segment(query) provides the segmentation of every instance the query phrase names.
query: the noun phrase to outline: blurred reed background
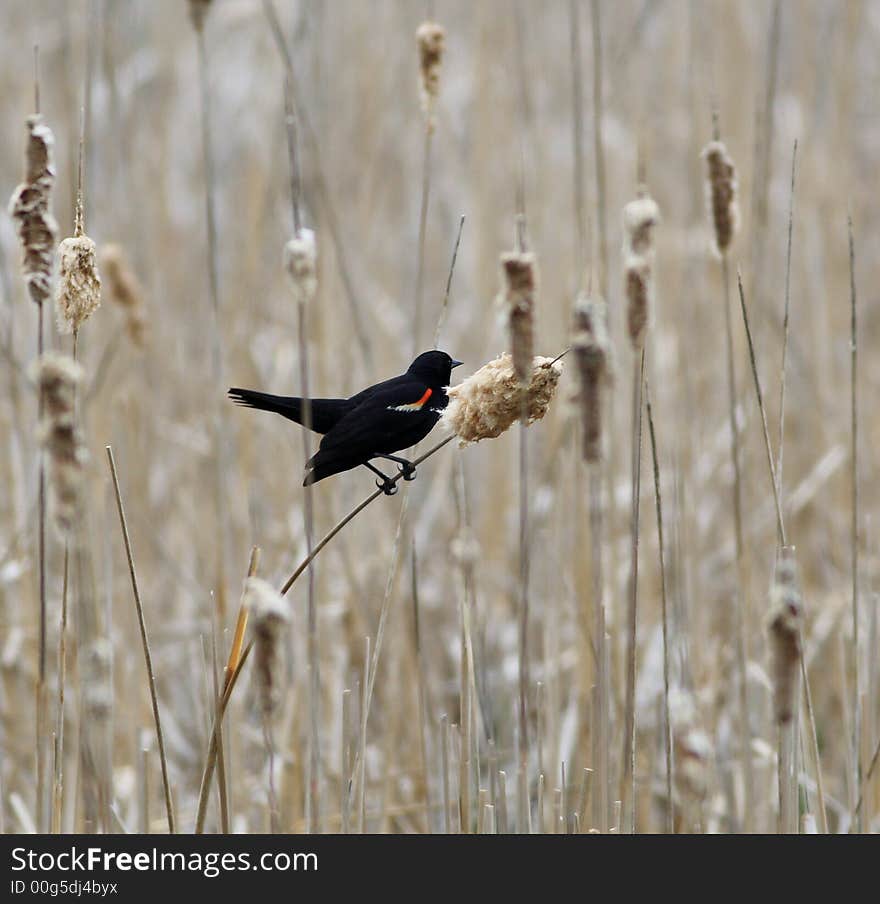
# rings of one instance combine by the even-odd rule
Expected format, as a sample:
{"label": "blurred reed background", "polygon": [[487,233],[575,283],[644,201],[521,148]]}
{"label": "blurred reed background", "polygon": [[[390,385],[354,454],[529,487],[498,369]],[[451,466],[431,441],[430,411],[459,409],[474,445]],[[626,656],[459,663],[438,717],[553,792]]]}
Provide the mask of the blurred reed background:
{"label": "blurred reed background", "polygon": [[[1,9],[0,194],[9,198],[22,180],[38,45],[39,112],[54,135],[56,240],[74,235],[82,132],[83,231],[96,242],[102,306],[76,329],[80,379],[73,418],[87,451],[72,531],[59,534],[50,466],[43,639],[41,643],[37,311],[23,279],[15,221],[0,216],[0,481],[0,827],[4,831],[168,831],[170,798],[175,830],[288,831],[877,831],[880,785],[874,758],[880,736],[876,467],[880,259],[875,181],[880,155],[880,3],[608,0],[265,3],[254,0],[10,0]],[[279,605],[273,595],[316,542],[374,488],[367,471],[348,473],[312,487],[313,531],[307,542],[301,430],[279,418],[234,408],[224,396],[230,385],[298,395],[306,350],[311,393],[342,397],[405,369],[414,351],[432,347],[461,216],[466,218],[438,344],[473,371],[508,348],[499,258],[522,238],[537,260],[533,353],[555,358],[594,323],[575,300],[605,298],[614,374],[601,391],[601,460],[584,463],[579,351],[568,355],[555,402],[539,423],[459,450],[454,442],[432,456],[395,498],[381,497],[333,538]],[[625,278],[635,243],[621,213],[643,185],[660,210],[653,232],[650,327],[631,348]],[[290,57],[302,224],[316,232],[317,295],[299,309],[282,254],[294,231],[281,35]],[[721,264],[706,207],[704,147],[713,139],[713,111],[718,135],[737,168],[740,227]],[[107,445],[113,447],[164,740],[167,790]],[[423,110],[416,30],[429,16],[446,29],[437,94]],[[740,270],[779,500],[778,516],[736,280]],[[43,302],[45,347],[72,354],[72,338],[55,330],[51,298]],[[741,543],[736,540],[730,418],[738,427]],[[651,438],[662,492],[664,583],[661,579]],[[849,215],[853,221],[857,356],[852,355]],[[247,583],[252,623],[242,638],[239,604],[248,571],[268,584]],[[780,377],[786,340],[785,445],[780,453]],[[220,731],[211,743],[219,696],[234,683]],[[725,302],[736,382],[729,404]],[[641,435],[640,470],[632,471],[633,440]]]}

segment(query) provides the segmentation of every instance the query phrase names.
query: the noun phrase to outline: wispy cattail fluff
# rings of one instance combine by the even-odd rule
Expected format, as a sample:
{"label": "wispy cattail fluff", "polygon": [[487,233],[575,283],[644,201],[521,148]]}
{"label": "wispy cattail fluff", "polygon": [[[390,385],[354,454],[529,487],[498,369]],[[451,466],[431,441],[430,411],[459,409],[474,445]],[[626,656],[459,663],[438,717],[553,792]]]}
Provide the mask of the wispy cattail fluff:
{"label": "wispy cattail fluff", "polygon": [[699,726],[696,702],[690,692],[673,687],[669,700],[669,716],[673,739],[676,792],[685,810],[692,814],[697,811],[707,791],[713,751],[711,739]]}
{"label": "wispy cattail fluff", "polygon": [[433,130],[434,122],[434,106],[439,93],[441,68],[445,44],[446,30],[436,22],[426,21],[417,28],[416,35],[419,57],[420,79],[422,107],[426,117],[428,128]]}
{"label": "wispy cattail fluff", "polygon": [[63,333],[77,333],[83,322],[100,306],[101,294],[101,282],[96,261],[96,247],[94,241],[86,235],[79,235],[63,239],[59,247],[59,280],[56,287],[56,311],[59,331]]}
{"label": "wispy cattail fluff", "polygon": [[270,714],[277,704],[279,693],[278,677],[280,668],[281,642],[283,631],[289,620],[289,610],[282,596],[265,580],[255,577],[249,577],[245,582],[244,603],[251,613],[255,638],[255,656],[261,704],[264,714]]}
{"label": "wispy cattail fluff", "polygon": [[43,355],[36,364],[35,376],[44,404],[44,418],[40,428],[40,440],[48,452],[53,505],[53,517],[60,532],[65,536],[76,521],[85,466],[88,460],[88,454],[75,423],[74,406],[76,388],[82,377],[82,368],[71,358],[65,355],[50,352]]}
{"label": "wispy cattail fluff", "polygon": [[702,154],[707,164],[707,176],[705,184],[705,191],[709,217],[714,231],[714,244],[718,255],[724,255],[731,245],[739,226],[739,213],[737,197],[738,185],[735,166],[724,144],[720,141],[712,141],[704,149]]}
{"label": "wispy cattail fluff", "polygon": [[314,232],[308,229],[300,229],[297,235],[285,245],[285,264],[292,280],[294,299],[297,304],[301,303],[308,304],[312,302],[316,294],[317,288],[317,272],[316,267],[317,253],[315,236]]}
{"label": "wispy cattail fluff", "polygon": [[798,691],[801,648],[801,632],[803,621],[803,609],[801,597],[797,585],[796,564],[792,548],[784,548],[778,563],[773,587],[769,627],[774,693],[774,712],[777,723],[784,724],[791,720]]}
{"label": "wispy cattail fluff", "polygon": [[607,326],[607,303],[600,298],[591,298],[582,294],[576,301],[574,312],[574,330],[572,340],[572,349],[576,363],[578,380],[578,406],[580,410],[583,433],[583,453],[585,461],[596,462],[602,457],[602,389],[610,380],[612,371],[611,346]]}
{"label": "wispy cattail fluff", "polygon": [[534,304],[537,287],[537,262],[534,254],[529,252],[510,251],[501,255],[501,271],[503,286],[499,301],[506,315],[510,337],[513,366],[519,383],[524,386],[529,383],[532,365],[534,334]]}
{"label": "wispy cattail fluff", "polygon": [[641,189],[638,198],[625,206],[623,213],[625,236],[624,258],[625,288],[628,303],[627,314],[628,331],[633,347],[639,349],[643,346],[652,313],[654,246],[653,230],[660,218],[658,205]]}
{"label": "wispy cattail fluff", "polygon": [[131,341],[138,347],[144,347],[147,326],[144,310],[144,291],[139,279],[132,269],[123,248],[115,243],[102,246],[99,252],[100,263],[110,300],[122,309],[126,317],[126,325]]}
{"label": "wispy cattail fluff", "polygon": [[544,416],[554,395],[562,369],[561,361],[539,356],[533,358],[530,384],[523,389],[517,380],[511,356],[506,353],[489,362],[460,384],[448,389],[449,402],[441,418],[442,425],[457,436],[461,445],[499,436],[521,418],[524,390],[527,409],[527,423],[531,424]]}
{"label": "wispy cattail fluff", "polygon": [[23,250],[23,272],[30,296],[35,303],[40,304],[49,297],[52,271],[52,258],[57,231],[57,225],[50,211],[50,197],[55,177],[53,154],[54,139],[52,133],[39,114],[28,116],[27,123],[29,134],[26,156],[26,172],[25,181],[17,187],[12,196],[9,207],[10,213],[16,223]]}

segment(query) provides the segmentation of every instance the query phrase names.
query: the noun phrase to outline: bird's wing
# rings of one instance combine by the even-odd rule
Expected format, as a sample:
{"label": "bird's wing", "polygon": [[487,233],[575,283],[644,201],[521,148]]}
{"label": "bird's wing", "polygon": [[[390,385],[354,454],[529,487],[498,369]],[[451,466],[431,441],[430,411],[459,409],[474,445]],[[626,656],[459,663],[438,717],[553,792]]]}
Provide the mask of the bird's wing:
{"label": "bird's wing", "polygon": [[408,426],[407,418],[430,411],[430,400],[432,392],[427,385],[414,379],[384,388],[378,389],[343,417],[322,439],[318,453],[313,460],[343,454],[347,457],[366,456],[382,450],[386,440]]}

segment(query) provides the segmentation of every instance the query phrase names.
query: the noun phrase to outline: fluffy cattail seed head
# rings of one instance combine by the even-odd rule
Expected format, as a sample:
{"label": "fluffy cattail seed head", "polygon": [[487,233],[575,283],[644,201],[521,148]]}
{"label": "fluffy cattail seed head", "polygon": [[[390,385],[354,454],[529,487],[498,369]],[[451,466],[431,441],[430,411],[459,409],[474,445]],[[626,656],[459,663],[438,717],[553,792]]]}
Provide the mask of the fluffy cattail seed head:
{"label": "fluffy cattail seed head", "polygon": [[71,357],[51,352],[43,355],[36,364],[35,375],[43,401],[44,416],[40,428],[40,441],[48,453],[50,482],[53,504],[53,518],[61,535],[66,537],[76,521],[85,467],[88,461],[88,454],[75,422],[74,407],[76,388],[82,377],[82,369]]}
{"label": "fluffy cattail seed head", "polygon": [[52,133],[39,114],[28,116],[27,123],[29,135],[26,156],[26,173],[25,182],[18,186],[12,196],[9,207],[10,213],[16,224],[23,251],[23,273],[30,297],[35,303],[40,304],[50,295],[52,268],[52,258],[57,231],[57,225],[50,211],[50,197],[55,177],[53,154],[54,139]]}
{"label": "fluffy cattail seed head", "polygon": [[527,423],[531,424],[544,416],[554,395],[563,368],[560,361],[536,355],[531,364],[531,381],[524,389],[518,381],[511,356],[506,353],[489,362],[461,383],[448,389],[449,402],[441,417],[441,422],[446,429],[457,435],[461,446],[484,439],[497,437],[521,418],[524,391],[527,411]]}
{"label": "fluffy cattail seed head", "polygon": [[297,304],[301,303],[308,304],[313,301],[317,291],[317,276],[316,263],[317,255],[315,235],[313,231],[308,229],[302,229],[285,245],[285,263],[293,285],[294,300]]}
{"label": "fluffy cattail seed head", "polygon": [[534,336],[534,303],[537,286],[537,264],[535,255],[530,252],[511,251],[500,255],[503,286],[500,302],[506,314],[510,336],[513,365],[519,383],[524,386],[529,384],[532,364]]}
{"label": "fluffy cattail seed head", "polygon": [[686,812],[698,809],[707,792],[713,752],[712,743],[708,735],[699,727],[696,702],[691,693],[674,687],[669,697],[669,717],[673,740],[676,791]]}
{"label": "fluffy cattail seed head", "polygon": [[251,612],[255,637],[255,655],[260,694],[261,707],[267,716],[274,710],[278,702],[281,641],[284,629],[289,621],[289,611],[282,596],[265,580],[250,576],[245,582],[244,604]]}
{"label": "fluffy cattail seed head", "polygon": [[625,290],[628,302],[627,313],[628,332],[634,349],[642,349],[650,322],[652,307],[653,284],[654,242],[653,231],[660,219],[658,205],[641,189],[638,198],[625,206],[623,216],[625,235],[624,261],[625,281]]}
{"label": "fluffy cattail seed head", "polygon": [[60,261],[59,280],[56,287],[56,309],[59,331],[63,333],[77,332],[84,321],[100,306],[101,294],[101,281],[96,262],[96,246],[92,239],[84,235],[66,238],[59,245],[59,257]]}
{"label": "fluffy cattail seed head", "polygon": [[441,68],[445,44],[446,30],[436,22],[426,21],[417,28],[416,37],[419,55],[420,80],[422,107],[426,117],[428,128],[434,129],[434,106],[439,93]]}
{"label": "fluffy cattail seed head", "polygon": [[580,295],[575,305],[572,347],[577,369],[578,385],[578,406],[580,410],[583,432],[583,454],[586,461],[597,462],[601,459],[602,437],[602,389],[610,381],[612,370],[611,345],[607,327],[607,304],[603,299]]}
{"label": "fluffy cattail seed head", "polygon": [[714,232],[714,244],[718,255],[724,255],[731,245],[739,226],[738,185],[735,166],[724,144],[720,141],[712,141],[704,149],[702,154],[707,164],[707,176],[705,186],[706,198],[709,215]]}
{"label": "fluffy cattail seed head", "polygon": [[139,279],[132,269],[123,248],[116,244],[102,245],[99,254],[100,263],[110,300],[122,309],[126,317],[126,325],[131,341],[138,347],[143,347],[145,343],[147,325],[144,312],[144,291]]}
{"label": "fluffy cattail seed head", "polygon": [[796,565],[793,550],[788,546],[781,551],[771,594],[772,602],[769,625],[770,645],[774,691],[774,712],[777,723],[784,724],[791,720],[798,691],[801,648],[801,633],[803,622],[803,606],[797,584]]}

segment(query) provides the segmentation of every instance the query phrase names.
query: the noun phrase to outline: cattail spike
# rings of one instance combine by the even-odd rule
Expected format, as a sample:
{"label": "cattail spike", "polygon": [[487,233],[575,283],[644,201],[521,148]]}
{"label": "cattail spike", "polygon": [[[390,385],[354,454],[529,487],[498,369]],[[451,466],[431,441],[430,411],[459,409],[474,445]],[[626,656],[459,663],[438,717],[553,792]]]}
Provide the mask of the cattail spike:
{"label": "cattail spike", "polygon": [[314,232],[308,229],[300,229],[296,236],[288,242],[285,248],[285,260],[287,269],[293,284],[294,302],[308,304],[312,302],[317,292],[317,272],[316,267],[317,253],[315,236]]}
{"label": "cattail spike", "polygon": [[265,715],[271,714],[278,702],[279,689],[279,664],[282,633],[289,620],[289,610],[281,595],[265,580],[253,576],[246,578],[243,605],[251,612],[255,641],[256,668],[260,692],[260,703]]}
{"label": "cattail spike", "polygon": [[440,87],[440,76],[445,46],[446,33],[444,28],[436,22],[426,21],[417,28],[416,37],[419,55],[420,82],[422,106],[430,131],[434,129],[434,110]]}
{"label": "cattail spike", "polygon": [[574,313],[574,329],[572,344],[578,374],[578,398],[583,430],[583,455],[586,462],[597,462],[601,459],[602,439],[602,389],[610,381],[612,372],[611,345],[607,327],[607,305],[604,300],[581,295],[576,301]]}
{"label": "cattail spike", "polygon": [[96,247],[94,241],[79,230],[79,235],[63,239],[59,247],[59,278],[56,289],[56,312],[59,331],[63,333],[77,333],[82,324],[100,306],[101,294],[101,281],[96,262]]}
{"label": "cattail spike", "polygon": [[714,230],[714,245],[718,254],[723,256],[731,246],[739,227],[738,185],[735,165],[724,144],[719,140],[713,140],[704,149],[702,154],[707,164],[707,174],[705,186],[707,207],[710,220]]}
{"label": "cattail spike", "polygon": [[800,657],[801,653],[801,633],[804,615],[801,596],[797,585],[796,562],[792,547],[784,547],[777,564],[773,588],[771,593],[772,603],[769,626],[774,692],[774,711],[776,720],[780,725],[791,721],[798,690]]}
{"label": "cattail spike", "polygon": [[511,251],[501,255],[503,290],[500,300],[507,316],[513,364],[517,379],[522,387],[530,383],[534,338],[534,304],[537,287],[537,262],[534,253],[521,251]]}
{"label": "cattail spike", "polygon": [[[457,436],[461,445],[499,436],[522,417],[523,389],[517,378],[511,356],[506,353],[489,362],[460,384],[448,389],[449,402],[441,418],[442,425]],[[563,368],[560,360],[537,356],[531,363],[531,381],[524,390],[528,425],[544,417],[555,392]]]}
{"label": "cattail spike", "polygon": [[53,158],[54,136],[39,114],[28,116],[27,123],[29,135],[26,156],[26,181],[17,187],[10,201],[9,211],[16,223],[23,250],[23,273],[30,297],[35,303],[40,304],[50,295],[53,253],[58,228],[50,209],[51,192],[55,179],[55,171]]}

